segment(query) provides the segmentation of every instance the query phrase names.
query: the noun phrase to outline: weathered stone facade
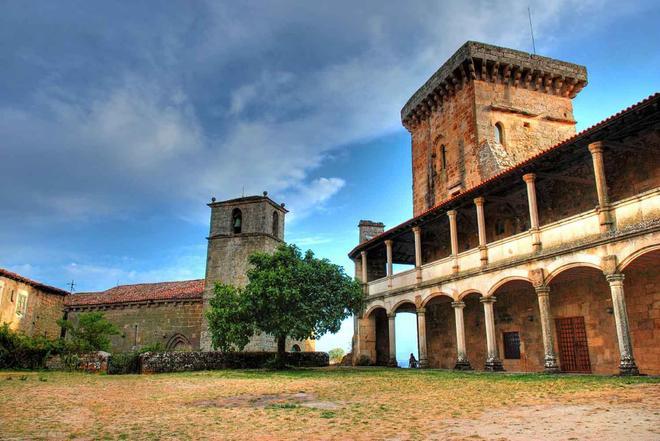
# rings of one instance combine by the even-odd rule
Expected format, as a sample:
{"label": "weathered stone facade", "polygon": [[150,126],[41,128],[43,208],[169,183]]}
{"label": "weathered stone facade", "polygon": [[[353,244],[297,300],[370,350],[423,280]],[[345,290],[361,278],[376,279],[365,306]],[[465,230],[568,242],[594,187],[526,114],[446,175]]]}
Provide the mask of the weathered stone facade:
{"label": "weathered stone facade", "polygon": [[[350,254],[368,297],[365,311],[356,319],[352,361],[366,357],[376,364],[393,364],[396,350],[394,318],[397,312],[416,312],[420,365],[445,368],[525,371],[654,374],[660,373],[660,303],[657,298],[660,276],[660,93],[655,95],[575,136],[571,99],[586,83],[586,71],[583,67],[505,49],[468,42],[407,102],[401,118],[412,134],[414,218],[367,241],[362,241]],[[394,274],[392,264],[408,264],[414,268]]]}
{"label": "weathered stone facade", "polygon": [[52,339],[60,336],[60,327],[56,324],[57,320],[62,318],[62,313],[65,296],[69,293],[63,290],[34,281],[0,268],[0,324],[9,323],[10,329],[16,330],[31,336],[41,335]]}

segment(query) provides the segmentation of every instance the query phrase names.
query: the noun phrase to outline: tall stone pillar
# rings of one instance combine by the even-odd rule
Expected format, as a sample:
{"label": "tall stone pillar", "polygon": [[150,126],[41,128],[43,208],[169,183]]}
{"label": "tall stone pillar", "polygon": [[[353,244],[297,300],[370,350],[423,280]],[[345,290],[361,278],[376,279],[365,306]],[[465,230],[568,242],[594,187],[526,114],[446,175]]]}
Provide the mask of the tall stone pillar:
{"label": "tall stone pillar", "polygon": [[456,336],[457,346],[457,360],[454,369],[459,370],[472,370],[472,368],[467,357],[465,335],[463,310],[465,306],[465,302],[460,301],[450,303],[454,309],[455,317]]}
{"label": "tall stone pillar", "polygon": [[557,362],[557,358],[555,352],[555,348],[554,337],[552,329],[552,315],[550,307],[550,288],[547,286],[536,286],[535,289],[538,299],[542,334],[544,349],[544,369],[546,373],[558,373],[560,369]]}
{"label": "tall stone pillar", "polygon": [[611,274],[606,276],[606,278],[610,286],[614,314],[620,355],[620,363],[619,367],[621,375],[639,375],[639,371],[636,365],[634,358],[626,305],[623,284],[624,274]]}
{"label": "tall stone pillar", "polygon": [[530,218],[530,230],[532,241],[533,251],[540,251],[541,247],[538,210],[535,183],[536,175],[532,173],[523,175],[523,179],[526,184],[528,199],[528,203]]}
{"label": "tall stone pillar", "polygon": [[392,287],[393,265],[392,244],[393,246],[392,240],[385,240],[386,250],[387,265],[386,266],[386,273],[388,280],[388,287]]}
{"label": "tall stone pillar", "polygon": [[589,144],[588,148],[591,154],[592,158],[596,187],[599,205],[599,210],[598,210],[601,232],[607,232],[613,228],[613,223],[604,166],[603,157],[603,143],[600,141]]}
{"label": "tall stone pillar", "polygon": [[480,256],[481,262],[481,266],[486,266],[488,263],[488,255],[486,243],[486,232],[485,221],[484,206],[485,200],[482,196],[474,199],[477,215],[478,233]]}
{"label": "tall stone pillar", "polygon": [[361,251],[362,275],[362,280],[361,280],[363,284],[367,284],[368,282],[368,278],[367,257],[367,251]]}
{"label": "tall stone pillar", "polygon": [[417,321],[418,339],[418,343],[419,363],[421,368],[427,368],[429,364],[428,363],[427,349],[426,332],[425,308],[421,307],[422,308],[417,308]]}
{"label": "tall stone pillar", "polygon": [[392,313],[388,314],[389,348],[389,360],[388,365],[392,367],[397,367],[398,365],[396,358],[396,344],[395,325],[395,321],[396,313]]}
{"label": "tall stone pillar", "polygon": [[412,230],[414,235],[415,253],[415,260],[416,276],[417,282],[421,282],[422,276],[421,268],[422,264],[421,231],[420,226],[412,227]]}
{"label": "tall stone pillar", "polygon": [[487,344],[487,357],[485,365],[485,370],[492,371],[502,371],[503,369],[502,363],[499,357],[496,339],[493,306],[496,300],[493,296],[489,297],[485,297],[480,300],[484,307],[485,321]]}
{"label": "tall stone pillar", "polygon": [[447,214],[449,218],[450,234],[451,246],[451,250],[453,261],[452,272],[457,273],[459,269],[458,262],[458,256],[457,258],[458,250],[457,222],[456,220],[457,214],[456,210],[448,210]]}

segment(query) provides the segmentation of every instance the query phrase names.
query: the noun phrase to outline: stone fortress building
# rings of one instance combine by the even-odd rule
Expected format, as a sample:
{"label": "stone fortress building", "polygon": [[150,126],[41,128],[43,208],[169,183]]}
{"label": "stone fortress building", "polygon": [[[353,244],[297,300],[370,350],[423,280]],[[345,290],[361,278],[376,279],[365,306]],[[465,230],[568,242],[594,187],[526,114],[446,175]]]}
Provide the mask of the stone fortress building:
{"label": "stone fortress building", "polygon": [[[257,251],[273,252],[283,242],[286,210],[283,204],[277,204],[264,192],[263,196],[252,196],[218,202],[214,198],[210,204],[211,218],[205,279],[118,286],[102,292],[80,293],[66,296],[64,300],[64,315],[74,321],[80,312],[102,311],[106,318],[117,325],[121,331],[120,335],[112,337],[112,350],[118,352],[134,350],[148,345],[159,344],[168,350],[212,350],[204,313],[213,294],[215,283],[219,282],[244,287],[247,283],[248,256]],[[248,351],[276,351],[276,343],[274,338],[265,334],[254,337],[244,350]],[[289,340],[286,347],[290,351],[314,351],[314,342]]]}
{"label": "stone fortress building", "polygon": [[[660,374],[660,109],[660,94],[656,94],[576,135],[572,100],[588,82],[585,67],[527,53],[468,41],[416,92],[401,110],[402,123],[412,136],[413,218],[386,231],[382,223],[360,221],[358,245],[349,253],[368,298],[363,313],[354,319],[353,362],[396,365],[395,315],[399,312],[416,312],[420,363],[422,367],[525,371]],[[409,269],[394,273],[394,265],[409,265]]]}

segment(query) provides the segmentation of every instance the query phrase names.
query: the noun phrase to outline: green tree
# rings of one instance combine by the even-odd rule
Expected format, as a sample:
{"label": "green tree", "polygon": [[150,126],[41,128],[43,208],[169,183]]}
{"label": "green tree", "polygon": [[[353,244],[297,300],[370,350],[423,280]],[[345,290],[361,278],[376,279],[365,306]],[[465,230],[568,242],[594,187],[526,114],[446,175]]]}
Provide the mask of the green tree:
{"label": "green tree", "polygon": [[341,348],[333,348],[328,352],[329,356],[330,362],[335,364],[341,362],[345,354],[345,351]]}
{"label": "green tree", "polygon": [[328,332],[339,332],[342,320],[361,309],[363,302],[363,293],[358,282],[352,280],[341,267],[325,259],[317,259],[310,250],[303,255],[295,245],[282,245],[272,254],[258,252],[249,257],[251,268],[247,273],[249,282],[244,290],[217,283],[207,316],[213,347],[225,351],[244,348],[251,336],[262,332],[274,336],[277,341],[276,367],[282,368],[285,362],[285,343],[287,337],[300,340],[317,338]]}
{"label": "green tree", "polygon": [[80,313],[77,322],[63,319],[58,320],[58,324],[66,330],[68,337],[66,344],[68,350],[72,352],[80,353],[96,351],[108,351],[110,348],[110,336],[119,334],[120,333],[116,326],[105,319],[104,314],[100,312]]}

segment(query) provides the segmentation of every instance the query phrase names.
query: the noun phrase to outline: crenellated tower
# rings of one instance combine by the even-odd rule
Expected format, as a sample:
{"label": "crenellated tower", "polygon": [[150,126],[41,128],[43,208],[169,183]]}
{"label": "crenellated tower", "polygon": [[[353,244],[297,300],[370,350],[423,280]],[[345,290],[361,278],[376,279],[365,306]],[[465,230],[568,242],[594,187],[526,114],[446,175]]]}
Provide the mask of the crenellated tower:
{"label": "crenellated tower", "polygon": [[587,83],[586,67],[519,51],[476,42],[468,41],[411,97],[401,111],[402,123],[412,135],[413,203],[415,216],[453,196],[494,176],[503,169],[525,160],[575,134],[572,100]]}

